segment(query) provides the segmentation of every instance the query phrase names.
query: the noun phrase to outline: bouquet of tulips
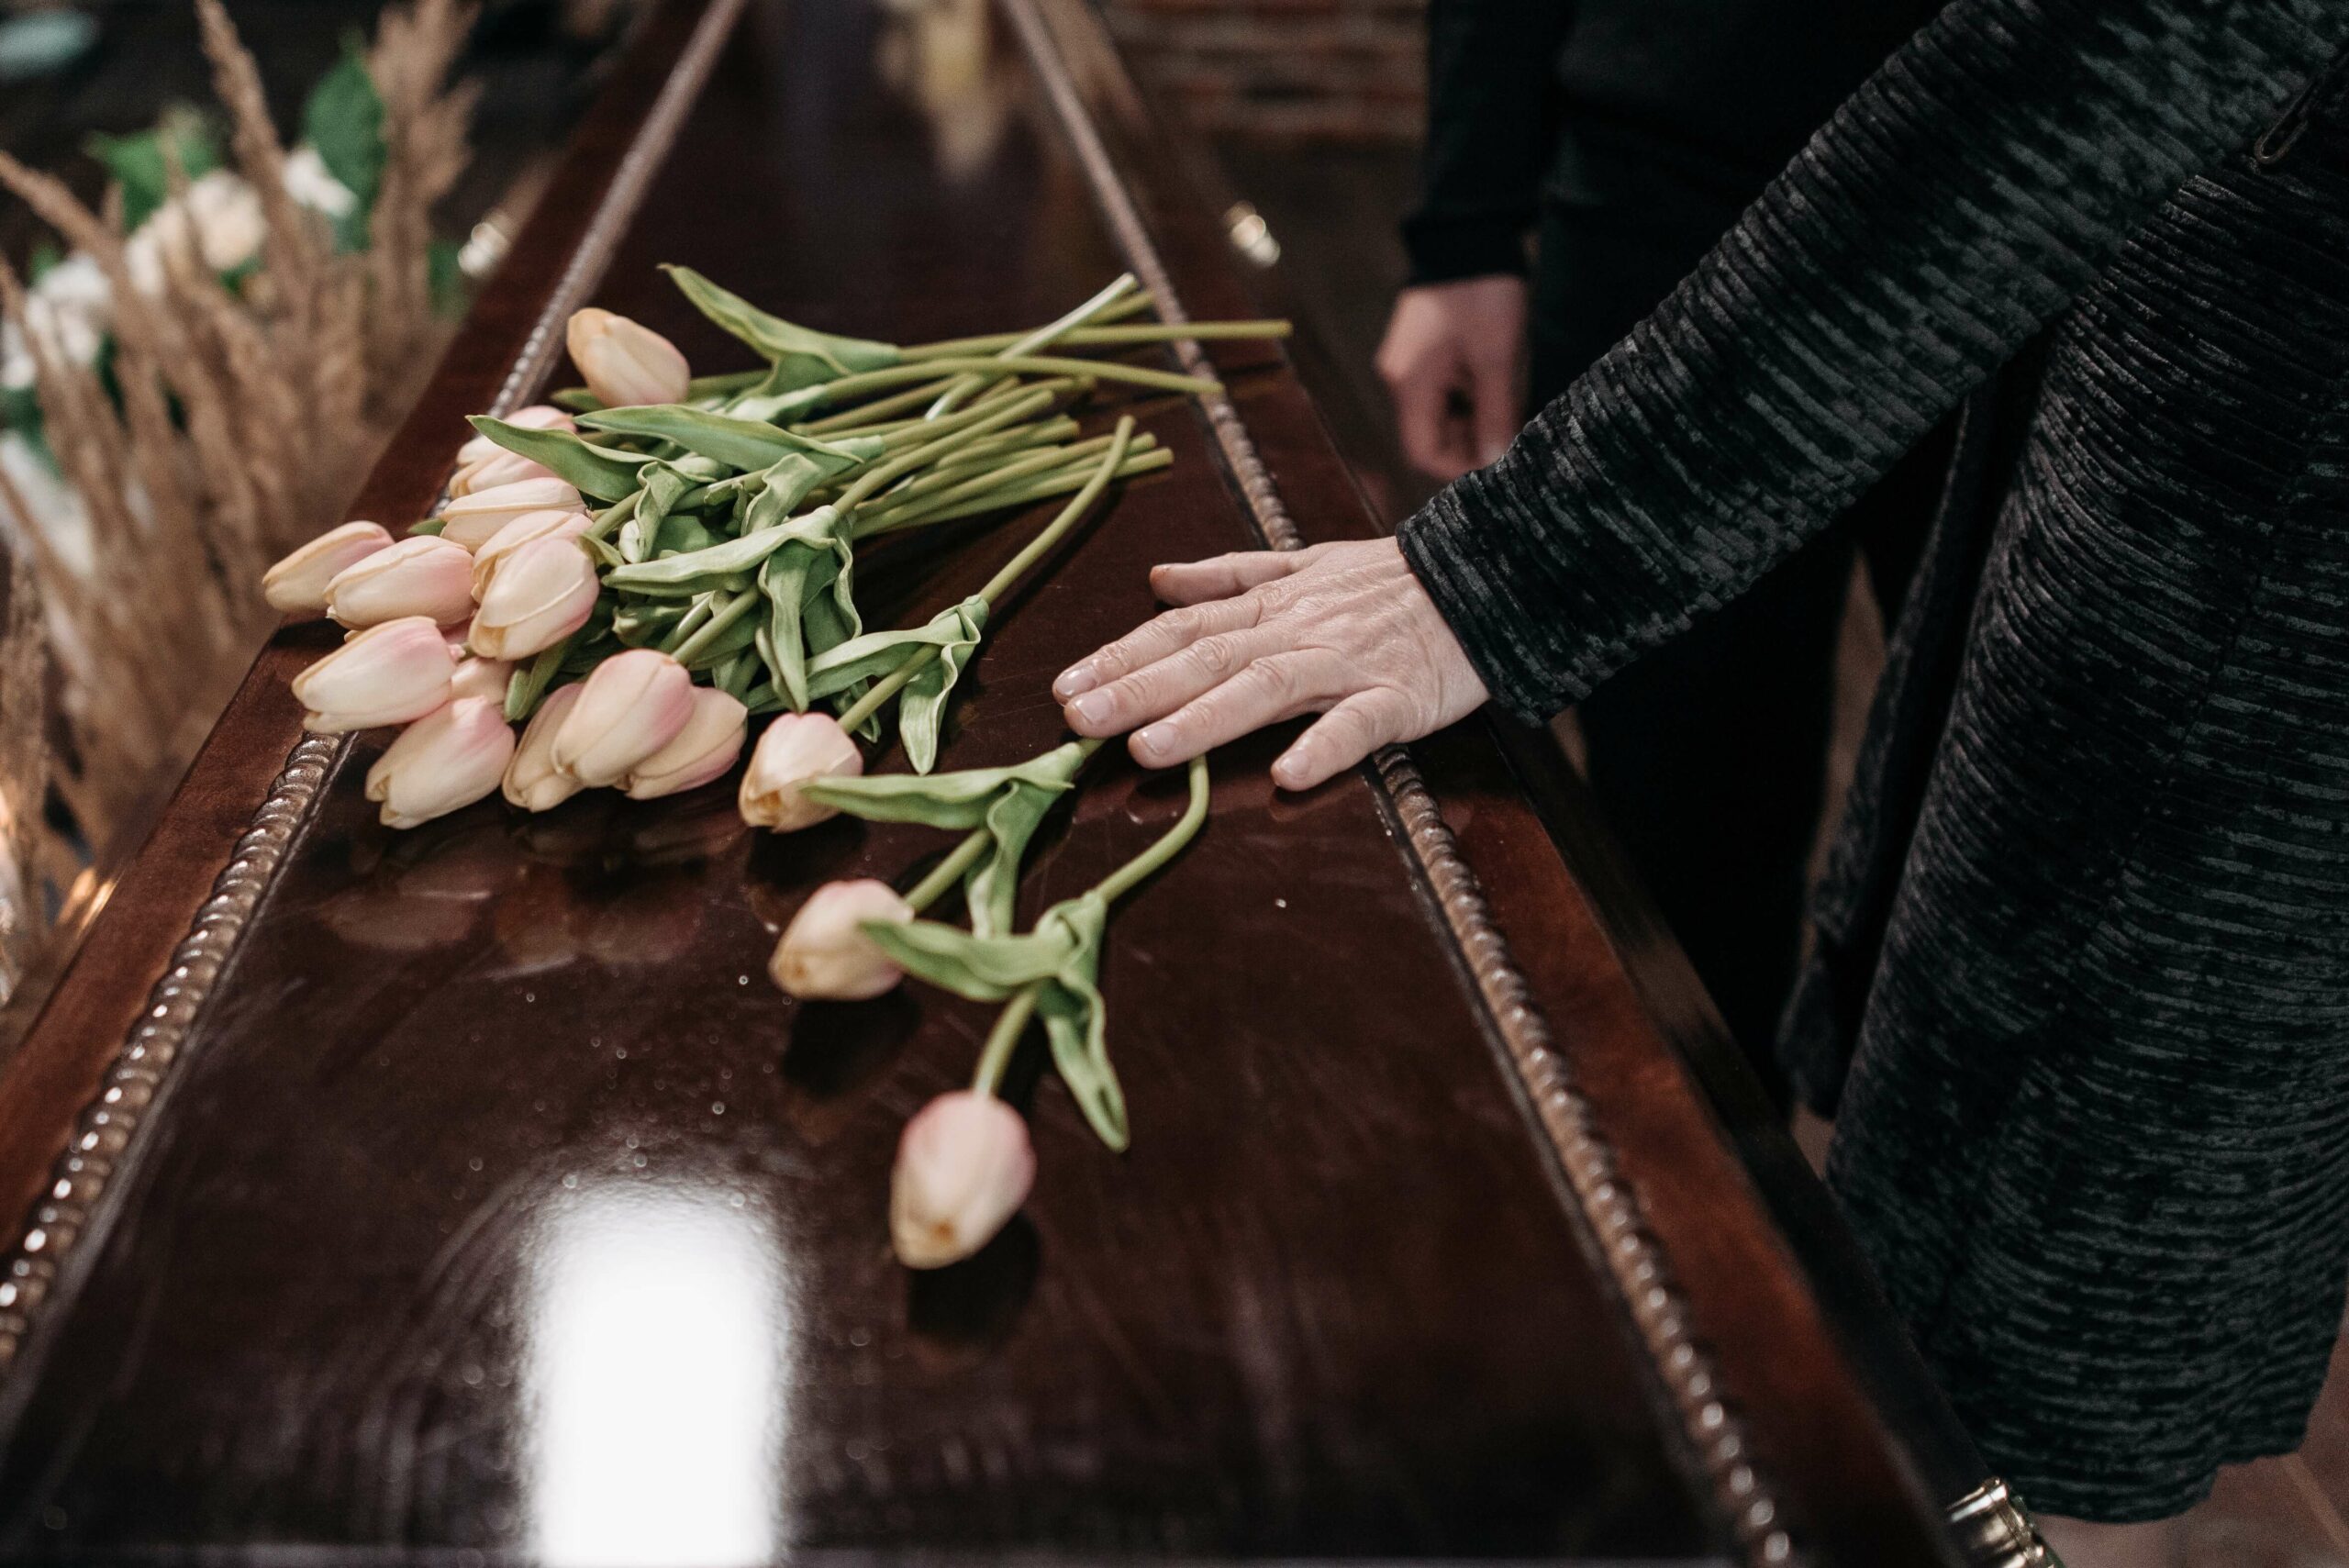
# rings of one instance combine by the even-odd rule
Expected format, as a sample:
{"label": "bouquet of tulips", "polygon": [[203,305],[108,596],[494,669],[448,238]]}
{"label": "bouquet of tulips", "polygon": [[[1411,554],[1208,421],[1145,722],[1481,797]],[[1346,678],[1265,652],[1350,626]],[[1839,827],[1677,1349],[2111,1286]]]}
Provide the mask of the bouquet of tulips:
{"label": "bouquet of tulips", "polygon": [[[755,718],[773,714],[740,791],[745,817],[784,830],[831,815],[801,789],[807,780],[863,773],[862,747],[893,717],[911,767],[931,769],[950,691],[980,644],[995,604],[1067,533],[1111,483],[1166,466],[1172,457],[1126,418],[1109,434],[1084,438],[1075,413],[1104,384],[1195,394],[1215,383],[1074,350],[1117,350],[1184,337],[1281,336],[1285,322],[1167,324],[1134,320],[1151,303],[1129,275],[1036,329],[907,347],[825,334],[775,317],[686,268],[667,269],[690,303],[764,361],[751,370],[698,378],[675,346],[640,324],[596,308],[572,317],[567,344],[586,384],[506,417],[476,417],[441,509],[397,539],[376,522],[349,522],[277,562],[263,583],[273,606],[328,614],[352,634],[293,682],[314,731],[405,726],[367,778],[386,825],[409,828],[499,791],[523,810],[547,810],[583,788],[616,787],[645,799],[707,784],[733,768]],[[1071,500],[984,589],[917,627],[867,628],[854,596],[859,553],[885,535],[1064,496]]]}

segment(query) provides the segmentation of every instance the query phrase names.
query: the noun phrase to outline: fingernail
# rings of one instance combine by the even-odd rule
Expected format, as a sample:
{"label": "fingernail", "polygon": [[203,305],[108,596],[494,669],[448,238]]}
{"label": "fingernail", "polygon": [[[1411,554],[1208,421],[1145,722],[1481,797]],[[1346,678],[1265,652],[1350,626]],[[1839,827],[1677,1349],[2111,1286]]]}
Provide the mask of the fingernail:
{"label": "fingernail", "polygon": [[1065,701],[1091,688],[1099,683],[1094,662],[1088,659],[1068,668],[1056,678],[1052,689],[1055,696]]}
{"label": "fingernail", "polygon": [[1276,784],[1285,788],[1295,788],[1303,772],[1303,761],[1294,752],[1284,752],[1272,765],[1272,773]]}
{"label": "fingernail", "polygon": [[1138,732],[1133,738],[1132,750],[1138,760],[1148,762],[1163,757],[1173,750],[1177,737],[1170,725],[1162,723],[1150,726]]}
{"label": "fingernail", "polygon": [[1089,726],[1097,726],[1106,723],[1111,716],[1112,706],[1108,694],[1101,691],[1091,691],[1076,696],[1068,706],[1071,712],[1077,719]]}

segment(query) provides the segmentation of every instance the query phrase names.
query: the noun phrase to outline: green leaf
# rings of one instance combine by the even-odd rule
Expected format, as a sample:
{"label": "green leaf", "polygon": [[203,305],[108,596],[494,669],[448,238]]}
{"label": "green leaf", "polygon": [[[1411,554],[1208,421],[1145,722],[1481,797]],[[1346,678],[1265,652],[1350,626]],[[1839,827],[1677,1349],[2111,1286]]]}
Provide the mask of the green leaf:
{"label": "green leaf", "polygon": [[924,920],[902,921],[866,921],[862,928],[905,972],[973,1001],[999,1001],[1035,981],[1051,978],[1072,955],[1072,935],[1067,929],[1039,928],[1038,931],[1019,935],[980,937],[953,926]]}
{"label": "green leaf", "polygon": [[663,268],[692,304],[711,321],[760,353],[774,369],[761,385],[766,393],[781,393],[825,382],[853,372],[881,368],[900,362],[900,350],[893,344],[823,334],[784,320],[761,310],[687,267],[670,265]]}
{"label": "green leaf", "polygon": [[362,40],[354,33],[345,38],[341,61],[315,84],[302,113],[302,139],[315,147],[328,172],[357,197],[358,244],[345,249],[362,249],[366,243],[364,219],[375,204],[388,154],[384,138],[384,106],[366,67]]}
{"label": "green leaf", "polygon": [[579,415],[579,423],[592,428],[673,442],[693,452],[743,471],[764,469],[795,453],[829,460],[834,473],[862,461],[859,453],[813,438],[795,434],[761,421],[740,418],[679,404],[608,408]]}
{"label": "green leaf", "polygon": [[770,607],[755,646],[777,690],[794,711],[805,711],[810,702],[807,673],[807,659],[855,637],[862,628],[852,597],[852,550],[845,536],[846,520],[833,508],[828,506],[747,538],[782,537],[787,543],[767,557],[759,573],[759,586]]}
{"label": "green leaf", "polygon": [[978,643],[987,614],[986,601],[974,596],[937,614],[921,627],[863,633],[811,660],[807,670],[810,699],[832,696],[853,684],[891,673],[909,656],[923,648],[943,649],[958,647],[965,651]]}
{"label": "green leaf", "polygon": [[191,182],[222,166],[221,151],[209,122],[201,113],[184,106],[168,110],[152,129],[120,137],[94,133],[84,144],[89,154],[105,167],[110,179],[122,189],[125,232],[136,232],[163,204],[170,195],[170,174],[165,151],[167,141],[185,179]]}
{"label": "green leaf", "polygon": [[867,820],[919,823],[944,828],[967,829],[983,824],[997,794],[1011,784],[1031,785],[1052,795],[1067,791],[1090,753],[1079,742],[1070,742],[1019,764],[933,774],[877,774],[828,777],[807,781],[801,787],[809,798]]}
{"label": "green leaf", "polygon": [[571,431],[518,427],[488,416],[470,416],[469,424],[500,447],[539,462],[573,485],[584,495],[609,503],[623,499],[640,489],[640,475],[649,461],[642,456],[594,445]]}
{"label": "green leaf", "polygon": [[987,809],[984,819],[991,839],[988,854],[974,866],[965,879],[964,900],[974,931],[980,935],[1004,934],[1015,929],[1017,898],[1024,859],[1031,840],[1068,786],[1053,788],[1023,780],[1008,784]]}
{"label": "green leaf", "polygon": [[[708,587],[757,572],[769,558],[790,544],[846,550],[846,544],[832,538],[841,519],[838,513],[827,506],[780,526],[747,533],[706,549],[618,567],[606,577],[606,586],[623,591],[653,588]],[[648,498],[653,488],[653,475],[648,475]],[[640,509],[640,517],[651,505],[650,498]]]}

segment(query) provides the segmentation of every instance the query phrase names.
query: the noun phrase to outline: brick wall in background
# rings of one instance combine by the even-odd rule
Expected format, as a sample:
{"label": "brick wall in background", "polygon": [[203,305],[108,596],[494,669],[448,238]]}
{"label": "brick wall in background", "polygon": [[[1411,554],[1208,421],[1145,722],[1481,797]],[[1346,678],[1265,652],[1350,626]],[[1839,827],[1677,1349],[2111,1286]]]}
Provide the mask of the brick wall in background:
{"label": "brick wall in background", "polygon": [[1424,106],[1423,0],[1102,0],[1106,15],[1130,64],[1148,79],[1166,108],[1209,135],[1274,141],[1370,145],[1415,144],[1420,134]]}

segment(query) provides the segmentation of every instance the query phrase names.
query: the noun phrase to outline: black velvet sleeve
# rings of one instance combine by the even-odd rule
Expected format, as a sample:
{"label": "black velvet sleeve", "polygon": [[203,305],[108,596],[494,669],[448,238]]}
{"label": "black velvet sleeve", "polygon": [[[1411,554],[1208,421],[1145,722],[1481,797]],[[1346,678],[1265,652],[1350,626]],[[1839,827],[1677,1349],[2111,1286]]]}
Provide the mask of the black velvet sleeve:
{"label": "black velvet sleeve", "polygon": [[1525,238],[1535,214],[1540,184],[1554,154],[1557,138],[1558,56],[1572,16],[1571,0],[1431,0],[1428,9],[1429,123],[1423,156],[1421,202],[1402,228],[1414,284],[1525,271]]}
{"label": "black velvet sleeve", "polygon": [[2337,0],[1957,0],[1850,99],[1658,311],[1538,417],[1501,461],[1449,486],[1403,526],[1403,549],[1498,701],[1523,717],[1544,717],[1738,592],[1819,529],[2096,275],[2124,239],[2193,172],[2251,140],[2349,39],[2349,6]]}

